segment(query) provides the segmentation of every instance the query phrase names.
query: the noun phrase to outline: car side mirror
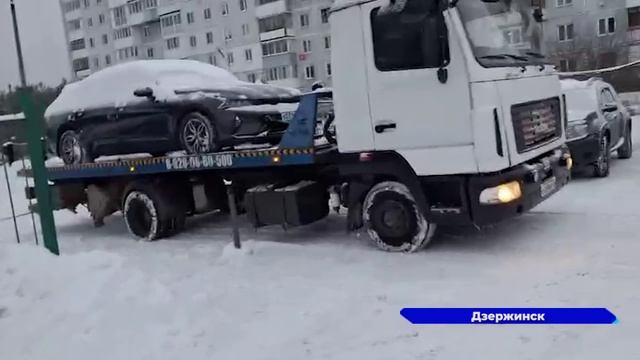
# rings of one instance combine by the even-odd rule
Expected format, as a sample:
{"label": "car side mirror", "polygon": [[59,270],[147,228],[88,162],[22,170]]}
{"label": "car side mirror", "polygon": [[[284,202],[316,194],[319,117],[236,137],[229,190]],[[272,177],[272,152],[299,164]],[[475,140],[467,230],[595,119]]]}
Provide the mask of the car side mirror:
{"label": "car side mirror", "polygon": [[603,107],[603,112],[613,112],[618,110],[618,105],[614,103],[609,103],[611,104],[605,104]]}
{"label": "car side mirror", "polygon": [[146,87],[144,88],[135,89],[134,94],[136,97],[140,97],[153,98],[153,90],[149,87]]}

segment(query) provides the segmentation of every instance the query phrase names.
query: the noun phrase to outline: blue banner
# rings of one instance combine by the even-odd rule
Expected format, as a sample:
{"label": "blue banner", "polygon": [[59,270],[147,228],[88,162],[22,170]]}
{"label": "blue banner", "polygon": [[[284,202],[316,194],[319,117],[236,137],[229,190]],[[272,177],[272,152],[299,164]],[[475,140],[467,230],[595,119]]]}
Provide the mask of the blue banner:
{"label": "blue banner", "polygon": [[506,324],[616,324],[618,321],[615,315],[606,308],[405,308],[400,311],[401,315],[413,324],[491,324],[495,325]]}

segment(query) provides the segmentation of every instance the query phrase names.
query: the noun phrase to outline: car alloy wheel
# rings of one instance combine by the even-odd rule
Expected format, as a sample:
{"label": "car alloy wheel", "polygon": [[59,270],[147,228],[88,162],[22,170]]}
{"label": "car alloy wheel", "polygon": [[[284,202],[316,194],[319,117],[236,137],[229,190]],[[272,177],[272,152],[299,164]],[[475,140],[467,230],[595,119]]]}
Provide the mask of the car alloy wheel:
{"label": "car alloy wheel", "polygon": [[216,150],[215,141],[215,136],[214,131],[208,119],[200,114],[195,113],[187,116],[183,122],[181,129],[181,140],[185,150],[191,154],[199,154],[208,153]]}
{"label": "car alloy wheel", "polygon": [[78,135],[75,131],[71,130],[67,130],[61,135],[59,142],[59,155],[62,159],[65,164],[69,165],[74,164],[78,164],[83,162],[83,149],[80,143]]}
{"label": "car alloy wheel", "polygon": [[598,158],[594,166],[595,176],[600,177],[607,177],[610,172],[610,155],[609,142],[607,136],[602,136],[600,140],[600,148]]}

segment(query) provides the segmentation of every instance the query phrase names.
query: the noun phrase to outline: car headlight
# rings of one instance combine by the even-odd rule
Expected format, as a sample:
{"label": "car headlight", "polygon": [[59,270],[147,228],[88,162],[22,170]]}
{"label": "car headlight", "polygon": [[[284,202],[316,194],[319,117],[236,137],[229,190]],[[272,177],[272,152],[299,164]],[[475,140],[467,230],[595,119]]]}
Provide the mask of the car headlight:
{"label": "car headlight", "polygon": [[589,134],[589,128],[588,123],[584,120],[579,120],[577,121],[569,121],[567,128],[567,140],[574,140],[585,137]]}

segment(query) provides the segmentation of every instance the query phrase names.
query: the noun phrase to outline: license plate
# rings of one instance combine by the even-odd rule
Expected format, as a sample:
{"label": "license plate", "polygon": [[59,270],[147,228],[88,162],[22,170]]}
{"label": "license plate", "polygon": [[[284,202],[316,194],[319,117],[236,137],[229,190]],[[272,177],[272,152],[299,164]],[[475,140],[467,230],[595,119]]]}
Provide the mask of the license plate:
{"label": "license plate", "polygon": [[281,116],[282,121],[286,122],[290,122],[293,118],[295,114],[295,112],[283,112],[282,111]]}
{"label": "license plate", "polygon": [[557,184],[556,177],[551,177],[543,182],[541,185],[540,191],[541,193],[541,197],[545,198],[555,191],[557,187]]}

